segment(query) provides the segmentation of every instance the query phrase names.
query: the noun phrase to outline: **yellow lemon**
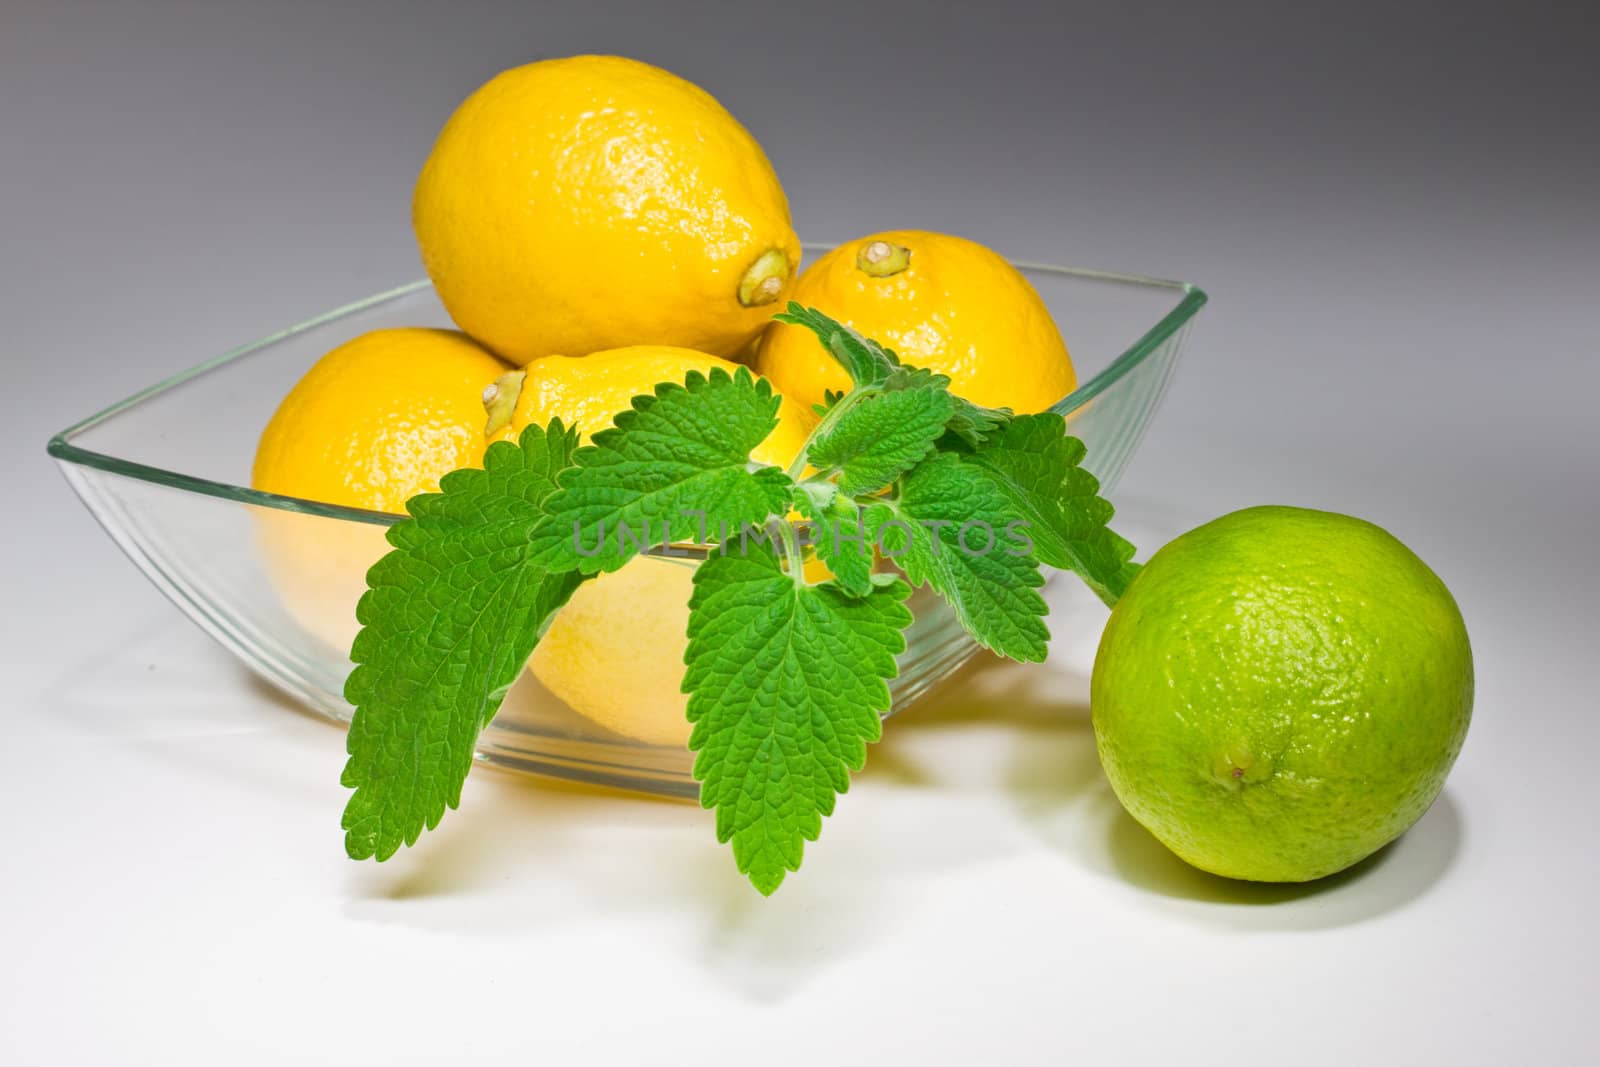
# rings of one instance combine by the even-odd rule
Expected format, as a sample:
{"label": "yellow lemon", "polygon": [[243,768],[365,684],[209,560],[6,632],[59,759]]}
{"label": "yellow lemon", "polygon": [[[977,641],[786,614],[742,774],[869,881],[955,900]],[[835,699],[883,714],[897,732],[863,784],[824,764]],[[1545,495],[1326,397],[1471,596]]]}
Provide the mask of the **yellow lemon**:
{"label": "yellow lemon", "polygon": [[[615,415],[629,409],[633,397],[652,392],[657,383],[682,383],[692,370],[707,376],[715,368],[734,375],[741,365],[703,352],[665,345],[638,345],[574,357],[555,355],[532,362],[522,371],[502,376],[500,388],[515,392],[508,421],[491,419],[491,440],[514,440],[529,423],[545,424],[556,416],[569,426],[577,426],[583,440],[610,426]],[[798,406],[786,398],[780,402],[778,427],[751,454],[759,462],[786,467],[806,442],[808,420]],[[508,391],[498,402],[513,399]]]}
{"label": "yellow lemon", "polygon": [[695,567],[690,561],[640,556],[613,573],[600,575],[580,586],[540,639],[528,667],[543,685],[575,711],[611,731],[646,744],[686,747],[691,727],[686,718],[687,696],[680,691],[687,645],[686,628]]}
{"label": "yellow lemon", "polygon": [[413,220],[424,264],[446,308],[462,329],[518,365],[556,353],[583,353],[640,343],[679,345],[731,356],[759,332],[790,285],[800,256],[784,193],[760,145],[712,96],[669,72],[627,58],[590,55],[538,62],[503,72],[468,97],[447,122],[422,170],[413,199]]}
{"label": "yellow lemon", "polygon": [[[805,270],[789,298],[816,308],[893,349],[904,362],[950,376],[953,392],[981,405],[1010,408],[1018,413],[1042,411],[1072,392],[1076,379],[1069,353],[1046,305],[1025,277],[996,252],[964,238],[923,231],[895,230],[866,236],[833,249]],[[776,322],[762,335],[755,366],[781,392],[808,409],[822,401],[827,390],[848,390],[850,378],[809,330]]]}
{"label": "yellow lemon", "polygon": [[[482,394],[508,368],[462,333],[450,330],[405,328],[372,331],[324,354],[284,398],[259,439],[251,485],[260,490],[314,501],[401,514],[406,501],[415,494],[437,491],[440,477],[456,468],[480,465],[485,445]],[[383,527],[284,511],[263,511],[259,529],[270,567],[287,609],[312,633],[338,647],[347,648],[358,629],[354,608],[365,588],[365,571],[387,551]]]}
{"label": "yellow lemon", "polygon": [[[687,697],[680,692],[693,565],[681,559],[638,557],[617,571],[584,583],[550,625],[533,654],[529,668],[544,686],[578,712],[616,733],[649,744],[686,746],[690,728],[685,716]],[[715,367],[734,374],[739,365],[701,352],[662,346],[635,346],[574,358],[555,356],[537,360],[522,371],[502,379],[498,400],[510,400],[510,419],[491,435],[499,440],[512,438],[533,421],[543,425],[556,416],[577,427],[584,438],[610,425],[614,415],[661,382],[682,382],[691,370],[707,374]],[[807,420],[799,407],[785,397],[780,406],[778,427],[752,454],[757,461],[786,467],[798,453],[807,438]]]}

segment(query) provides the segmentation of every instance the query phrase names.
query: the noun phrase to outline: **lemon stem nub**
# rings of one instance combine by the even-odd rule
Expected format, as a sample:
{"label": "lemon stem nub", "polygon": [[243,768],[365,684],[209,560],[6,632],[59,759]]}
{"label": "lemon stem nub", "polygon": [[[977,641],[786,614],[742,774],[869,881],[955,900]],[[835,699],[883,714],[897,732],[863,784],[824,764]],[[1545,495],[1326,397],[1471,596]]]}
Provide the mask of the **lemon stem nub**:
{"label": "lemon stem nub", "polygon": [[857,255],[856,261],[858,269],[873,277],[888,277],[904,270],[910,265],[911,249],[881,240],[874,240],[862,247]]}
{"label": "lemon stem nub", "polygon": [[485,388],[482,397],[487,416],[485,435],[492,438],[510,423],[524,382],[526,370],[516,370],[503,375]]}
{"label": "lemon stem nub", "polygon": [[770,249],[762,254],[747,270],[739,283],[738,294],[739,303],[747,308],[773,303],[782,293],[791,271],[791,264],[786,253],[779,249]]}

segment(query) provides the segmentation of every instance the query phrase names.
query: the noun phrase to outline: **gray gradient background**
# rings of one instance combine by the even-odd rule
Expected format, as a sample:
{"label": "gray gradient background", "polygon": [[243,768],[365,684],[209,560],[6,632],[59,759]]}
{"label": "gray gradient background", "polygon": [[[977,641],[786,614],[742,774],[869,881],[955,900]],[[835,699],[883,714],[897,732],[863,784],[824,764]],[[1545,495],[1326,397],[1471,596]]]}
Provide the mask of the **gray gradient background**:
{"label": "gray gradient background", "polygon": [[[860,1053],[1099,1062],[1145,1052],[1197,1062],[1283,1055],[1302,1064],[1361,1053],[1419,1061],[1578,1060],[1600,1052],[1591,1017],[1597,984],[1594,658],[1600,447],[1596,442],[1600,41],[1581,5],[1501,4],[751,4],[85,4],[0,0],[0,427],[10,479],[3,626],[0,779],[10,842],[0,889],[0,1060],[20,1062],[248,1060],[250,1051],[352,1060],[465,1051],[527,1063],[744,1048],[781,1026],[774,1059],[814,1058],[839,1041]],[[574,808],[551,891],[535,871],[488,869],[505,891],[480,903],[497,914],[555,904],[548,924],[498,923],[455,885],[459,903],[355,899],[372,890],[306,844],[336,801],[337,744],[242,681],[117,555],[42,455],[48,433],[164,374],[322,309],[419,275],[406,212],[416,168],[455,102],[501,67],[582,50],[627,53],[690,76],[722,99],[762,140],[783,177],[801,235],[842,236],[898,225],[954,230],[1020,257],[1182,277],[1212,294],[1167,404],[1123,484],[1126,509],[1169,531],[1254,502],[1317,505],[1371,517],[1409,541],[1454,588],[1472,630],[1479,668],[1478,718],[1446,798],[1380,869],[1324,894],[1242,904],[1179,885],[1158,917],[1117,911],[1133,889],[1030,905],[1041,875],[996,862],[976,872],[906,868],[895,911],[860,914],[845,889],[852,837],[829,823],[839,860],[755,914],[749,899],[701,893],[679,863],[590,895],[579,880],[626,865],[570,857],[582,842],[675,814],[552,793],[542,808]],[[161,716],[174,678],[217,681],[218,736],[315,753],[315,772],[235,796],[240,756],[202,729],[165,748],[114,717]],[[870,775],[848,817],[867,825],[909,788]],[[877,832],[873,871],[913,855],[908,822]],[[612,970],[550,985],[537,959],[573,968],[603,947]],[[947,765],[967,790],[949,825],[1005,789],[962,777],[959,754]],[[73,678],[110,659],[127,670],[99,681],[122,701],[86,697]],[[532,790],[499,782],[482,788],[515,815]],[[463,980],[403,979],[408,967],[454,967]],[[1439,870],[1394,888],[1415,857],[1436,857]],[[1071,848],[1040,869],[1071,878]],[[975,727],[956,746],[1002,743]]]}

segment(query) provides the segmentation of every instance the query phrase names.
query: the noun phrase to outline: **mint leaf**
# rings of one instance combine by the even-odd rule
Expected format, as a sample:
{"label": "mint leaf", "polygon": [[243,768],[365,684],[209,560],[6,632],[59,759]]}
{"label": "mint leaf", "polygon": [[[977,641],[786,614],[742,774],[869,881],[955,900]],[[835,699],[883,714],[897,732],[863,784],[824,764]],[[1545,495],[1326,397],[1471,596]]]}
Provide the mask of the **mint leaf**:
{"label": "mint leaf", "polygon": [[824,393],[823,401],[812,405],[813,412],[820,417],[825,416],[846,394],[838,390],[826,389]]}
{"label": "mint leaf", "polygon": [[692,371],[683,385],[666,383],[632,400],[632,409],[617,415],[613,426],[598,433],[574,455],[575,466],[560,477],[560,489],[547,503],[548,520],[536,536],[542,562],[554,569],[579,569],[586,573],[617,570],[644,547],[667,540],[715,541],[718,530],[761,524],[771,515],[787,513],[792,482],[779,468],[748,469],[750,452],[774,430],[780,400],[768,383],[741,367],[734,376],[714,368],[709,377]]}
{"label": "mint leaf", "polygon": [[859,506],[855,501],[839,492],[832,484],[808,480],[800,486],[807,491],[796,494],[795,506],[810,522],[810,543],[830,570],[842,591],[852,596],[865,596],[873,590],[874,551],[866,533]]}
{"label": "mint leaf", "polygon": [[[958,443],[971,447],[977,447],[989,433],[1006,422],[1011,416],[1009,409],[983,407],[952,393],[952,411],[946,427],[948,434],[954,437]],[[948,390],[952,381],[947,376],[921,368],[902,366],[887,377],[880,387],[886,391],[934,387]]]}
{"label": "mint leaf", "polygon": [[985,408],[959,397],[955,397],[955,404],[947,428],[948,434],[968,447],[977,447],[997,428],[1004,425],[1012,416],[1008,409]]}
{"label": "mint leaf", "polygon": [[900,363],[894,353],[875,341],[865,337],[815,308],[807,308],[791,300],[784,311],[773,316],[776,321],[803,327],[812,331],[850,375],[856,387],[875,385],[885,380]]}
{"label": "mint leaf", "polygon": [[901,567],[914,585],[928,584],[950,604],[961,623],[980,645],[1004,656],[1023,661],[1043,661],[1049,634],[1042,620],[1048,608],[1037,590],[1043,583],[1038,563],[1027,546],[1024,529],[1013,524],[1026,520],[984,470],[966,463],[955,453],[939,453],[917,466],[901,480],[898,498],[871,503],[864,509],[867,528],[886,555]]}
{"label": "mint leaf", "polygon": [[1114,512],[1111,504],[1098,495],[1098,480],[1080,465],[1086,451],[1081,441],[1066,434],[1065,420],[1054,412],[1015,417],[963,460],[986,470],[1020,516],[1028,520],[1036,558],[1047,566],[1076,572],[1106,602],[1113,605],[1139,568],[1130,562],[1135,547],[1106,527]]}
{"label": "mint leaf", "polygon": [[498,442],[486,452],[484,469],[463,469],[444,476],[440,493],[414,497],[407,505],[411,516],[386,534],[394,549],[372,567],[356,614],[363,625],[350,654],[357,665],[346,681],[345,696],[356,707],[347,738],[348,759],[341,782],[354,790],[342,818],[350,857],[385,859],[438,824],[446,808],[457,807],[478,736],[529,659],[544,623],[568,598],[582,579],[571,573],[553,573],[536,561],[529,537],[577,445],[577,434],[553,420],[548,429],[530,425],[517,444]]}
{"label": "mint leaf", "polygon": [[[888,392],[906,389],[938,388],[949,389],[950,378],[932,371],[902,364],[896,354],[876,341],[865,337],[817,309],[790,302],[785,312],[773,316],[778,321],[810,329],[851,376],[857,389],[874,388]],[[1004,423],[1010,416],[1009,410],[985,408],[952,393],[952,409],[947,428],[957,441],[976,447],[992,429]],[[826,414],[836,401],[827,400],[817,414]]]}
{"label": "mint leaf", "polygon": [[838,490],[845,495],[858,496],[884,488],[927,456],[943,433],[954,407],[950,392],[934,383],[919,387],[886,392],[865,392],[854,401],[835,409],[836,415],[824,422],[806,448],[809,462],[821,471],[838,471]]}
{"label": "mint leaf", "polygon": [[[718,839],[731,842],[738,867],[762,893],[771,894],[793,870],[879,734],[909,614],[910,583],[873,570],[877,544],[917,583],[937,590],[980,645],[1015,659],[1040,660],[1047,652],[1040,561],[1075,570],[1111,601],[1133,574],[1132,547],[1105,527],[1112,513],[1058,415],[1014,416],[954,397],[944,375],[900,364],[894,353],[814,310],[791,305],[784,320],[814,329],[858,381],[847,395],[829,394],[803,459],[821,472],[802,480],[749,462],[749,454],[776,427],[779,398],[746,370],[697,374],[638,398],[584,449],[558,420],[488,451],[484,468],[448,474],[439,493],[410,501],[410,516],[388,534],[395,549],[370,571],[346,694],[356,707],[343,782],[353,789],[343,821],[349,855],[382,859],[414,841],[459,802],[479,732],[493,716],[549,621],[587,574],[616,569],[651,544],[672,539],[724,543],[696,572],[683,681],[703,805],[715,810]],[[810,585],[800,570],[802,545],[783,517],[793,508],[808,518],[817,552],[835,577]],[[764,527],[753,542],[741,531]]]}
{"label": "mint leaf", "polygon": [[832,813],[836,795],[848,789],[848,773],[864,766],[867,743],[877,740],[890,699],[886,680],[894,676],[911,614],[904,604],[911,589],[898,580],[862,598],[849,598],[831,584],[801,585],[782,570],[775,555],[760,547],[743,555],[713,556],[698,568],[694,581],[684,682],[692,731],[689,747],[697,753],[693,774],[701,783],[701,804],[715,810],[718,840],[732,843],[736,864],[758,890],[769,896],[801,862],[804,841],[818,839],[822,817]]}

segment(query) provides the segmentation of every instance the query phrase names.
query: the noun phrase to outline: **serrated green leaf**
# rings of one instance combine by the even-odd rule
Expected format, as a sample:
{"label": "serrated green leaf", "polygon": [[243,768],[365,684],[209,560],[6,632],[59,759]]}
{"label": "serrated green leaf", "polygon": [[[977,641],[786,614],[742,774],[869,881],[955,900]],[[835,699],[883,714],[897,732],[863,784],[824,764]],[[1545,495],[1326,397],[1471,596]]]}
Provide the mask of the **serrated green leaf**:
{"label": "serrated green leaf", "polygon": [[561,476],[560,489],[547,503],[548,521],[536,536],[544,562],[554,569],[576,568],[586,573],[616,570],[648,545],[661,543],[669,527],[674,540],[708,540],[720,528],[735,530],[787,512],[793,482],[778,468],[749,469],[749,453],[775,429],[780,400],[768,383],[741,367],[734,376],[716,368],[707,376],[691,371],[683,385],[666,383],[632,400],[632,409],[616,416],[614,426],[598,433],[574,455],[575,466]]}
{"label": "serrated green leaf", "polygon": [[1042,619],[1048,608],[1037,590],[1044,583],[1037,561],[1027,548],[1025,537],[1013,523],[1025,521],[985,472],[952,453],[938,453],[917,466],[901,480],[898,499],[871,503],[863,510],[867,529],[884,553],[905,571],[912,584],[928,584],[949,603],[960,621],[977,642],[997,654],[1024,661],[1044,660],[1049,633]]}
{"label": "serrated green leaf", "polygon": [[852,497],[881,490],[927,456],[933,449],[951,415],[955,403],[949,391],[931,383],[923,387],[864,393],[847,407],[836,408],[835,420],[826,420],[807,446],[808,461],[818,469],[839,472],[838,491]]}
{"label": "serrated green leaf", "polygon": [[985,408],[957,396],[956,402],[947,425],[947,433],[969,447],[977,447],[995,430],[1006,423],[1012,416],[1008,409]]}
{"label": "serrated green leaf", "polygon": [[[988,434],[1011,418],[1010,409],[983,407],[952,393],[952,410],[946,425],[947,434],[959,445],[976,448]],[[921,368],[902,365],[889,374],[879,387],[885,391],[914,390],[932,387],[949,389],[951,382],[947,376]]]}
{"label": "serrated green leaf", "polygon": [[577,445],[577,434],[553,420],[548,429],[530,425],[517,444],[498,442],[486,452],[484,468],[455,471],[442,480],[440,493],[415,497],[407,504],[411,516],[387,532],[393,549],[371,569],[357,615],[363,626],[350,653],[356,665],[346,682],[345,697],[356,707],[347,738],[349,757],[341,782],[354,790],[343,815],[347,851],[352,857],[385,859],[438,824],[446,809],[457,807],[478,737],[531,654],[544,623],[568,598],[582,579],[572,573],[553,573],[536,561],[529,537]]}
{"label": "serrated green leaf", "polygon": [[[810,329],[851,376],[858,389],[865,387],[890,391],[933,387],[948,389],[951,381],[947,376],[925,369],[902,364],[894,352],[817,309],[790,302],[786,311],[773,316],[777,321]],[[946,428],[956,441],[975,447],[994,429],[1011,416],[1007,409],[985,408],[952,393],[952,409]],[[824,415],[835,401],[826,401],[816,411]]]}
{"label": "serrated green leaf", "polygon": [[815,308],[807,308],[791,300],[784,311],[774,315],[775,321],[810,329],[848,373],[856,387],[875,385],[883,381],[900,363],[894,353],[877,342],[864,336]]}
{"label": "serrated green leaf", "polygon": [[[828,491],[816,493],[804,492],[796,494],[796,507],[810,522],[810,544],[828,567],[843,592],[853,596],[865,596],[873,590],[874,551],[865,531],[859,506],[829,483],[823,483]],[[809,482],[800,486],[806,488],[817,483]]]}
{"label": "serrated green leaf", "polygon": [[805,841],[818,839],[822,817],[832,813],[836,795],[848,790],[848,773],[864,766],[866,745],[881,735],[881,716],[890,705],[886,680],[893,677],[911,615],[904,602],[911,590],[899,580],[862,598],[848,597],[830,583],[803,586],[784,573],[772,552],[760,548],[743,555],[713,556],[696,570],[684,683],[693,730],[688,746],[697,753],[693,774],[701,783],[701,804],[715,810],[718,840],[732,843],[736,864],[758,890],[769,896],[800,863]]}
{"label": "serrated green leaf", "polygon": [[823,401],[812,405],[812,410],[817,416],[822,417],[832,408],[842,400],[846,393],[838,390],[826,389],[824,393]]}
{"label": "serrated green leaf", "polygon": [[1111,504],[1098,495],[1098,480],[1080,465],[1086,451],[1081,441],[1067,435],[1064,418],[1052,412],[1015,417],[963,460],[986,469],[1017,512],[1029,521],[1035,556],[1046,565],[1075,572],[1109,604],[1114,603],[1138,569],[1131,561],[1135,547],[1107,527],[1114,511]]}

